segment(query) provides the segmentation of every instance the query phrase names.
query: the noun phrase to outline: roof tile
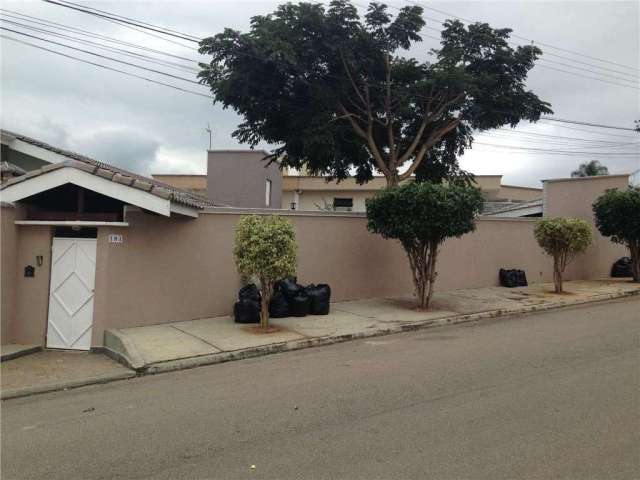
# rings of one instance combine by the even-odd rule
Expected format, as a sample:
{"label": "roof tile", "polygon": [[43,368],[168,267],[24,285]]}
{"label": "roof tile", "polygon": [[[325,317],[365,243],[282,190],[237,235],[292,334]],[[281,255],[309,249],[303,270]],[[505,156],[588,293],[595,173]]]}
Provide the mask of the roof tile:
{"label": "roof tile", "polygon": [[134,179],[131,177],[123,175],[119,173],[117,173],[113,176],[112,181],[114,182],[123,184],[129,186],[134,182]]}
{"label": "roof tile", "polygon": [[201,209],[207,207],[215,206],[214,202],[206,198],[188,191],[174,187],[165,183],[127,171],[118,167],[113,166],[76,153],[58,148],[32,138],[9,131],[3,131],[19,140],[68,158],[70,161],[48,165],[39,169],[9,180],[2,184],[2,188],[50,171],[65,166],[80,169],[107,179],[113,181],[144,190],[150,193],[190,207]]}
{"label": "roof tile", "polygon": [[133,185],[131,185],[135,188],[145,191],[150,192],[153,187],[154,186],[150,183],[142,180],[135,179]]}

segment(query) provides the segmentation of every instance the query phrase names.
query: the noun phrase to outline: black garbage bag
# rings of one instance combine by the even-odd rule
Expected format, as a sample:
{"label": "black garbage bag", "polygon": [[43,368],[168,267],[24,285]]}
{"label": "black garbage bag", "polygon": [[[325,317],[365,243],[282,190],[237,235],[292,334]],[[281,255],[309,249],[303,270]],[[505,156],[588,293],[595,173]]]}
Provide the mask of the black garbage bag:
{"label": "black garbage bag", "polygon": [[506,269],[501,268],[499,272],[500,284],[501,286],[509,288],[513,288],[517,286],[517,276],[514,270]]}
{"label": "black garbage bag", "polygon": [[517,286],[520,287],[524,287],[528,286],[528,282],[527,281],[525,272],[522,270],[516,270]]}
{"label": "black garbage bag", "polygon": [[289,302],[290,304],[294,297],[300,293],[303,288],[301,285],[297,284],[297,277],[291,277],[276,281],[274,287],[274,291],[281,291]]}
{"label": "black garbage bag", "polygon": [[632,262],[630,257],[622,257],[613,264],[611,271],[611,277],[621,278],[626,277],[633,277],[632,268]]}
{"label": "black garbage bag", "polygon": [[300,291],[297,295],[293,297],[290,303],[290,312],[291,316],[296,317],[303,317],[309,314],[310,300],[309,296],[303,291]]}
{"label": "black garbage bag", "polygon": [[502,269],[502,267],[499,271],[499,275],[500,285],[504,287],[511,288],[524,286],[528,285],[525,272],[523,270],[511,269]]}
{"label": "black garbage bag", "polygon": [[261,294],[257,286],[253,283],[245,286],[240,289],[238,295],[239,300],[252,300],[260,302],[261,298]]}
{"label": "black garbage bag", "polygon": [[249,299],[242,299],[235,303],[234,308],[234,318],[236,323],[241,323],[245,324],[250,323],[260,323],[260,311],[261,309],[260,302]]}
{"label": "black garbage bag", "polygon": [[326,284],[312,285],[306,286],[305,290],[310,300],[310,304],[309,313],[313,315],[325,315],[329,314],[330,306],[331,288]]}
{"label": "black garbage bag", "polygon": [[269,307],[269,311],[270,317],[275,318],[281,318],[288,317],[290,309],[288,301],[283,292],[279,290],[275,290],[273,294],[270,301]]}

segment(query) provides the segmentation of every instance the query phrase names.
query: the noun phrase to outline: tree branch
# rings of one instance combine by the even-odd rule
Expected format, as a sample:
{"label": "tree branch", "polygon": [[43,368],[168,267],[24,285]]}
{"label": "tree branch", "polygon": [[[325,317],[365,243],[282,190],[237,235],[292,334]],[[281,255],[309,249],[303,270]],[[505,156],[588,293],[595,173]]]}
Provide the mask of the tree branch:
{"label": "tree branch", "polygon": [[367,103],[362,95],[353,78],[351,74],[348,66],[344,57],[342,50],[340,50],[340,56],[343,66],[344,67],[349,80],[354,90],[364,105],[367,106]]}
{"label": "tree branch", "polygon": [[389,147],[389,160],[390,168],[394,170],[397,168],[396,159],[397,161],[397,153],[393,128],[394,127],[391,106],[391,75],[389,54],[388,51],[385,55],[386,85],[385,108],[387,134]]}
{"label": "tree branch", "polygon": [[410,177],[418,167],[422,161],[429,149],[447,133],[456,127],[461,122],[462,118],[458,118],[442,129],[440,129],[431,134],[427,140],[420,148],[412,165],[400,176],[400,180],[402,181]]}
{"label": "tree branch", "polygon": [[354,117],[358,117],[348,111],[341,102],[338,102],[338,107],[344,116],[339,118],[347,118],[351,124],[355,132],[361,137],[367,141],[367,145],[378,167],[388,179],[391,175],[391,172],[385,163],[374,141],[372,131],[372,122],[369,120],[366,132],[355,120]]}

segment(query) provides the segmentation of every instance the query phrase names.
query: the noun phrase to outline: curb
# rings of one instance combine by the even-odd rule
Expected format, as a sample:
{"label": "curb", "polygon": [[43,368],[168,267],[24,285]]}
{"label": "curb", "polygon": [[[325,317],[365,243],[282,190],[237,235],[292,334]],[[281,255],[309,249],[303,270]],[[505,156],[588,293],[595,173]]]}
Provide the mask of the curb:
{"label": "curb", "polygon": [[603,294],[594,296],[587,299],[561,301],[540,305],[534,305],[511,310],[494,310],[470,314],[453,316],[404,324],[382,329],[335,336],[319,337],[278,343],[229,352],[225,352],[150,364],[136,370],[140,375],[155,374],[180,370],[279,353],[346,342],[347,341],[376,337],[441,326],[460,324],[482,320],[553,310],[593,303],[626,298],[640,295],[640,290],[633,290],[621,293]]}
{"label": "curb", "polygon": [[[245,349],[144,365],[140,358],[136,357],[132,366],[127,357],[119,352],[105,346],[103,353],[132,369],[132,371],[111,375],[87,378],[80,380],[15,389],[3,390],[0,394],[0,399],[5,400],[98,384],[108,383],[140,376],[176,371],[279,353],[329,345],[355,340],[382,336],[442,326],[467,323],[486,319],[499,318],[531,313],[560,309],[587,304],[640,296],[640,289],[627,292],[597,295],[586,299],[561,301],[540,305],[533,305],[511,310],[493,310],[463,315],[452,316],[393,326],[383,329],[336,336],[319,337],[278,343]],[[120,335],[116,341],[123,339]]]}
{"label": "curb", "polygon": [[0,400],[5,400],[23,397],[33,395],[77,388],[90,385],[109,383],[115,381],[127,379],[137,376],[135,372],[130,371],[121,373],[87,378],[65,382],[47,384],[27,387],[23,388],[9,389],[3,390],[0,394]]}
{"label": "curb", "polygon": [[16,351],[12,353],[0,354],[0,362],[3,362],[15,359],[24,356],[36,353],[42,350],[42,346],[33,346]]}

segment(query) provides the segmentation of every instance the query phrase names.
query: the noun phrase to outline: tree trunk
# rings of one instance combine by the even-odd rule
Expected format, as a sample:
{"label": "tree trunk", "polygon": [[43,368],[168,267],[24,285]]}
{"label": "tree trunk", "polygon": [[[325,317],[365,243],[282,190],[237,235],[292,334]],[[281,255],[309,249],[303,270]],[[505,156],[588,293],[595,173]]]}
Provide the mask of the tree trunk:
{"label": "tree trunk", "polygon": [[388,188],[398,186],[400,182],[399,173],[395,170],[390,173],[391,174],[384,177],[386,177],[387,185]]}
{"label": "tree trunk", "polygon": [[562,274],[561,261],[559,256],[554,256],[554,279],[555,293],[562,293],[563,289],[562,280]]}
{"label": "tree trunk", "polygon": [[424,308],[428,309],[434,290],[434,286],[437,274],[435,268],[438,251],[438,242],[431,242],[429,247],[428,266],[427,279],[428,277],[428,292]]}
{"label": "tree trunk", "polygon": [[632,265],[631,263],[632,274],[634,282],[640,282],[640,241],[629,244],[630,254]]}
{"label": "tree trunk", "polygon": [[261,288],[261,304],[260,323],[260,327],[265,330],[269,328],[269,305],[271,298],[272,289],[272,285],[267,281],[262,279],[260,280]]}
{"label": "tree trunk", "polygon": [[436,276],[435,265],[436,263],[438,242],[422,243],[421,242],[408,247],[405,246],[410,263],[418,306],[421,309],[428,309],[433,293],[433,288]]}

